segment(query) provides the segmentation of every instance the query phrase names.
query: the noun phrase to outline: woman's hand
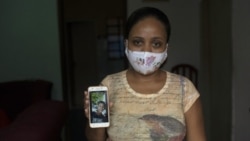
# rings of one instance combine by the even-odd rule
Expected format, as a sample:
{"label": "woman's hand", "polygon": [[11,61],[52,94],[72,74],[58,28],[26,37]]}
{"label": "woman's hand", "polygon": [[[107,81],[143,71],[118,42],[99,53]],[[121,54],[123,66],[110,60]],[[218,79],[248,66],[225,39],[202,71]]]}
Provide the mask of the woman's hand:
{"label": "woman's hand", "polygon": [[89,105],[89,96],[87,91],[84,91],[84,100],[83,98],[84,102],[84,111],[85,115],[89,120],[89,107],[88,109]]}
{"label": "woman's hand", "polygon": [[[113,141],[107,137],[106,134],[106,128],[91,128],[90,129],[89,124],[87,124],[85,130],[86,138],[87,136],[88,140],[93,141],[105,141],[103,140],[109,141]],[[87,91],[84,91],[84,100],[83,98],[84,108],[83,106],[85,115],[89,120],[89,103],[90,105],[89,100],[89,96]],[[110,102],[109,105],[109,110],[111,106],[112,108],[112,102]]]}

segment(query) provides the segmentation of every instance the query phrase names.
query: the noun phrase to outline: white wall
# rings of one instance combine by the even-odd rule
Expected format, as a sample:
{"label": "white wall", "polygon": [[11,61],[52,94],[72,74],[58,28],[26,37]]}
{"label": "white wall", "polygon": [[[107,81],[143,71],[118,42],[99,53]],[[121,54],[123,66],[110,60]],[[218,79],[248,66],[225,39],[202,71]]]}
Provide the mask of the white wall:
{"label": "white wall", "polygon": [[233,28],[232,26],[233,50],[233,141],[249,141],[250,139],[250,101],[249,85],[250,75],[250,54],[249,56],[250,50],[250,26],[249,28],[250,22],[250,1],[244,0],[233,0],[232,17],[232,22]]}
{"label": "white wall", "polygon": [[16,80],[27,79],[43,79],[51,81],[53,83],[52,98],[60,100],[62,99],[61,73],[60,58],[58,27],[57,14],[57,1],[55,0],[8,0],[1,0],[0,3],[0,68],[0,82]]}
{"label": "white wall", "polygon": [[127,0],[127,15],[129,15],[136,9],[140,7],[147,6],[157,7],[168,15],[171,24],[172,34],[170,38],[168,54],[168,60],[164,67],[169,70],[175,65],[179,63],[188,63],[193,65],[199,69],[200,67],[199,62],[200,64],[200,6],[200,0],[171,0],[163,2],[164,1],[156,2],[146,2],[142,0]]}

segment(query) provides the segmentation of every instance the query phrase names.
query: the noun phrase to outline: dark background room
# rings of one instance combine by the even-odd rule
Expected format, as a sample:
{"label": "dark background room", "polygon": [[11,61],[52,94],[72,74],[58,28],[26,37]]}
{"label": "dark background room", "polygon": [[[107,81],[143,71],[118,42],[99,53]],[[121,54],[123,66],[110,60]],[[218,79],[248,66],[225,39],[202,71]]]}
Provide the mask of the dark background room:
{"label": "dark background room", "polygon": [[[0,5],[0,100],[0,137],[8,138],[7,135],[12,135],[12,139],[16,138],[27,141],[31,138],[44,135],[40,140],[44,139],[48,140],[75,141],[85,141],[84,128],[86,121],[83,111],[83,93],[90,85],[97,85],[108,74],[121,71],[128,67],[128,63],[124,55],[123,34],[127,16],[136,9],[143,6],[152,6],[158,8],[167,14],[170,20],[172,31],[168,52],[168,59],[162,68],[169,71],[177,64],[190,64],[198,70],[198,79],[197,88],[201,94],[207,138],[212,141],[250,141],[250,97],[248,87],[250,63],[246,60],[250,60],[250,45],[249,41],[250,37],[250,11],[249,7],[250,1],[242,0],[160,0],[111,0],[107,1],[95,0],[88,1],[84,0],[1,0]],[[21,86],[9,87],[10,91],[7,92],[6,83],[25,81]],[[16,115],[4,109],[4,105],[15,111]],[[31,127],[22,127],[23,123],[29,123]],[[5,119],[1,112],[6,112]],[[19,118],[26,120],[21,123]],[[37,117],[36,122],[30,121]],[[37,129],[42,126],[49,128]],[[2,98],[7,96],[8,100]],[[48,121],[42,123],[43,119]],[[53,137],[50,133],[55,133]],[[10,114],[12,118],[8,119]],[[39,136],[36,131],[40,132]]]}

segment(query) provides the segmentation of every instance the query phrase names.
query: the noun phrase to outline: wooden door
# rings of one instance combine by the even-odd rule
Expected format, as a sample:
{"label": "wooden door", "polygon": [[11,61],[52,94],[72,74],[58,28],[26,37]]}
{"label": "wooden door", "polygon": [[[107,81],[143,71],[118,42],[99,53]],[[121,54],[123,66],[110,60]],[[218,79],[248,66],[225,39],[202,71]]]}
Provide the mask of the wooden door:
{"label": "wooden door", "polygon": [[81,107],[82,109],[83,94],[84,90],[87,90],[87,87],[93,85],[97,85],[99,84],[97,66],[97,54],[96,43],[95,26],[93,22],[85,21],[83,22],[73,22],[68,24],[68,44],[69,52],[67,53],[69,56],[69,62],[70,66],[68,69],[69,73],[69,77],[71,81],[70,86],[70,92],[68,96],[72,107]]}

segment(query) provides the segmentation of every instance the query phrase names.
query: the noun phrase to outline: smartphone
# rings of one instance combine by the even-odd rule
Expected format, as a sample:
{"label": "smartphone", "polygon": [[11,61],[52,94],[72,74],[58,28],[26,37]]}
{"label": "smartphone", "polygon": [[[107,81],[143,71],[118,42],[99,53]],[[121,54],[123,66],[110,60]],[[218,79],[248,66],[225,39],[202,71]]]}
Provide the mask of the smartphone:
{"label": "smartphone", "polygon": [[108,127],[110,126],[110,121],[109,108],[108,103],[109,105],[108,98],[108,88],[105,86],[90,86],[89,88],[88,86],[89,101],[90,99],[89,108],[89,124],[91,128],[95,128]]}

